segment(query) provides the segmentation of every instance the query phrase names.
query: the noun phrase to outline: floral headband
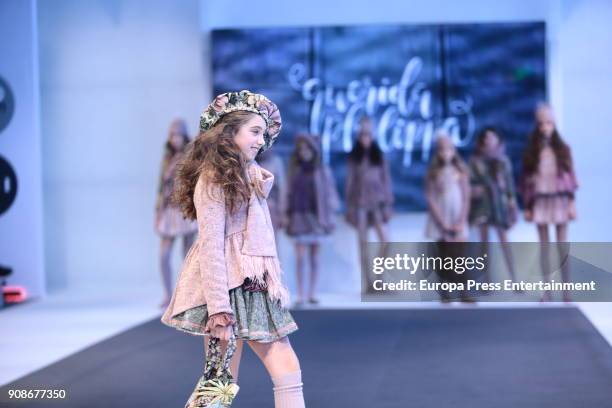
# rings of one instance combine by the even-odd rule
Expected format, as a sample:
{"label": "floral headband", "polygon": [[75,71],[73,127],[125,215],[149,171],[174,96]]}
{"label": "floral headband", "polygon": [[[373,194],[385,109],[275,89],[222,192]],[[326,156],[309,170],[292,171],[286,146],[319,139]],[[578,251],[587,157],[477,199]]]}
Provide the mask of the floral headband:
{"label": "floral headband", "polygon": [[264,151],[270,148],[278,136],[281,129],[281,119],[280,112],[277,106],[266,97],[264,95],[253,93],[247,90],[243,90],[239,92],[229,92],[218,95],[201,114],[200,123],[200,130],[205,131],[213,127],[219,121],[222,116],[235,111],[248,111],[258,114],[266,121],[267,128],[264,136],[265,144],[260,151]]}

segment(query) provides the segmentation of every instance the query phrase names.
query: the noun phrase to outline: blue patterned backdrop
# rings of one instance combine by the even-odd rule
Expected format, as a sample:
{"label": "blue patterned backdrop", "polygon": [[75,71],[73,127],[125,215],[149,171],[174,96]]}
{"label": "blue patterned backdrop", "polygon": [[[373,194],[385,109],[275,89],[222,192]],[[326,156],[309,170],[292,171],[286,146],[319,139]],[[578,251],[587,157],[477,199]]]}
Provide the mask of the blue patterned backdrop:
{"label": "blue patterned backdrop", "polygon": [[279,106],[283,119],[283,130],[274,150],[286,159],[292,150],[294,137],[299,131],[321,134],[324,157],[332,168],[341,193],[344,178],[346,157],[351,148],[359,118],[365,114],[374,117],[378,141],[391,164],[397,210],[424,210],[423,179],[432,148],[432,138],[437,128],[444,127],[450,132],[461,154],[467,157],[473,149],[475,133],[484,125],[494,125],[501,130],[513,163],[518,164],[529,132],[533,126],[532,113],[536,102],[546,99],[545,23],[414,25],[385,25],[216,30],[212,32],[213,94],[217,94],[231,90],[247,89],[265,94]]}

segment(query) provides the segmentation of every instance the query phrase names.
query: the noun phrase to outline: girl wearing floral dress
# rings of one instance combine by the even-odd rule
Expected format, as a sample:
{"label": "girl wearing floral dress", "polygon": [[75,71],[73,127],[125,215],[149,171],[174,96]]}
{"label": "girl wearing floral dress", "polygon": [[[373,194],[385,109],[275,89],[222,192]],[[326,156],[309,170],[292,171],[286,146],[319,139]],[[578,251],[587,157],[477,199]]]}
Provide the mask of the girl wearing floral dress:
{"label": "girl wearing floral dress", "polygon": [[221,339],[223,349],[233,335],[237,341],[237,348],[230,362],[231,374],[237,379],[242,346],[245,341],[261,360],[272,380],[276,408],[304,408],[300,364],[287,336],[298,328],[287,308],[289,301],[288,291],[281,279],[282,272],[277,255],[274,233],[266,200],[274,181],[273,174],[259,166],[254,159],[259,151],[268,149],[278,136],[281,126],[280,114],[275,104],[264,96],[245,91],[220,94],[202,114],[199,135],[190,145],[180,169],[175,196],[186,216],[198,222],[199,236],[186,258],[170,304],[161,319],[164,324],[194,335],[208,335]]}
{"label": "girl wearing floral dress", "polygon": [[428,217],[426,227],[426,237],[433,240],[446,242],[463,241],[467,238],[467,220],[469,209],[470,192],[468,168],[457,152],[449,136],[443,132],[438,132],[436,140],[436,151],[427,172],[425,183],[428,208]]}
{"label": "girl wearing floral dress", "polygon": [[[468,229],[467,224],[470,200],[469,172],[467,167],[457,152],[453,143],[447,133],[441,131],[436,134],[436,150],[426,175],[425,185],[428,208],[428,215],[426,227],[426,237],[437,242],[437,247],[441,257],[450,256],[457,256],[461,248],[451,243],[466,241]],[[458,274],[451,270],[442,269],[436,271],[441,282],[453,282],[466,284],[466,274]],[[450,293],[441,289],[439,293],[443,302],[450,301]],[[462,301],[474,301],[468,295],[467,290],[460,292]]]}
{"label": "girl wearing floral dress", "polygon": [[188,136],[185,121],[176,118],[170,125],[168,138],[165,145],[165,151],[162,162],[155,212],[155,230],[161,238],[160,253],[160,263],[165,296],[160,306],[163,308],[167,307],[171,297],[172,287],[171,252],[175,239],[182,238],[183,242],[183,253],[186,255],[194,240],[197,230],[197,224],[191,220],[186,220],[178,207],[171,202],[171,197],[174,186],[174,181],[177,170],[177,163],[183,158],[185,148],[190,140]]}
{"label": "girl wearing floral dress", "polygon": [[511,277],[515,277],[510,247],[507,238],[507,231],[516,222],[517,214],[517,204],[511,163],[504,151],[503,143],[499,133],[494,127],[486,127],[478,134],[476,142],[476,149],[469,162],[471,187],[471,201],[469,217],[470,223],[479,228],[481,242],[489,242],[489,229],[493,228],[497,233]]}
{"label": "girl wearing floral dress", "polygon": [[[550,278],[550,266],[548,262],[549,225],[555,225],[557,242],[562,243],[567,241],[567,223],[576,218],[575,193],[578,187],[569,146],[564,142],[556,127],[553,111],[548,104],[542,104],[537,107],[535,114],[535,128],[529,138],[523,161],[522,188],[525,207],[524,214],[526,220],[536,224],[540,242],[543,244],[542,265],[544,277],[547,282]],[[565,282],[569,281],[569,271],[567,262],[562,262],[562,278]],[[545,292],[542,300],[547,301],[551,299],[551,292]],[[564,301],[570,301],[569,292],[564,292]],[[566,256],[560,253],[562,259]]]}

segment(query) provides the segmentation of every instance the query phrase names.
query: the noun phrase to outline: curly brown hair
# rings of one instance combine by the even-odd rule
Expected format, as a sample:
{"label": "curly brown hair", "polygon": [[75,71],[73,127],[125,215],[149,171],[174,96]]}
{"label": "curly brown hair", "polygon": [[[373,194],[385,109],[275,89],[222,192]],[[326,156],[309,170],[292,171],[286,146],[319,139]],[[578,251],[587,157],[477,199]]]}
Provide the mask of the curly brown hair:
{"label": "curly brown hair", "polygon": [[184,157],[179,164],[172,199],[173,203],[180,208],[185,218],[190,219],[196,219],[196,211],[193,200],[195,187],[199,178],[202,173],[211,182],[221,187],[225,197],[226,210],[231,214],[238,210],[243,204],[248,202],[251,194],[251,187],[246,175],[246,160],[233,140],[234,135],[256,114],[244,111],[236,111],[225,115],[210,129],[199,134],[188,146]]}
{"label": "curly brown hair", "polygon": [[[532,132],[529,137],[526,149],[523,158],[523,176],[529,176],[537,172],[537,168],[539,160],[539,155],[544,145],[544,136],[541,135],[537,127]],[[560,135],[556,128],[551,135],[550,145],[553,150],[558,166],[558,172],[572,172],[572,162],[569,148]]]}

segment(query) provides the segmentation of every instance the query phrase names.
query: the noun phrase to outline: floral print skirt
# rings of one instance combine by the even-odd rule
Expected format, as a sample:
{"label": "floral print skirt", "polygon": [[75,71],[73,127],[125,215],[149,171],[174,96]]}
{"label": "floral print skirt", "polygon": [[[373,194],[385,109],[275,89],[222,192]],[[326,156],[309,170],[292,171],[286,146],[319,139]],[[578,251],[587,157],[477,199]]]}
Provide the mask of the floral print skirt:
{"label": "floral print skirt", "polygon": [[[297,330],[298,327],[288,309],[284,308],[277,302],[271,300],[266,291],[250,291],[242,286],[229,290],[230,303],[235,317],[234,333],[237,339],[250,340],[266,343],[275,341]],[[203,332],[208,319],[207,305],[201,305],[181,313],[173,317],[173,328],[197,335],[209,335]]]}

